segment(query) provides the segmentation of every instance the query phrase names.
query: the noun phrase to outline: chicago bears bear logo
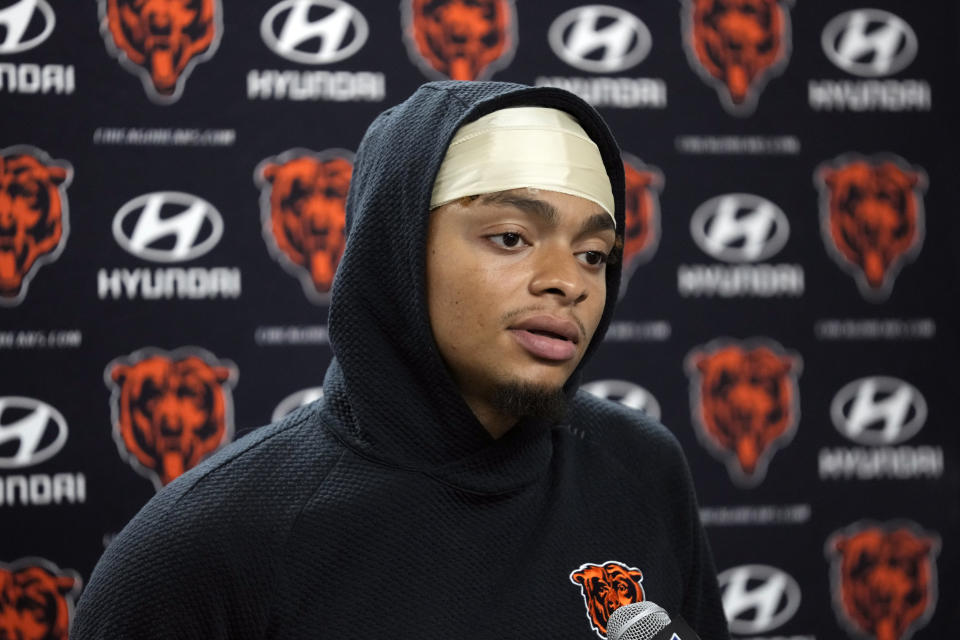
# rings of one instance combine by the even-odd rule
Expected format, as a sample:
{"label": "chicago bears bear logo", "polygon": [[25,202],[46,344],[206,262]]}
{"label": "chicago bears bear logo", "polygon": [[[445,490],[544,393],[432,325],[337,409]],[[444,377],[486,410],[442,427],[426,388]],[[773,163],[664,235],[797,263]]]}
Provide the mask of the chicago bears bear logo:
{"label": "chicago bears bear logo", "polygon": [[824,550],[831,564],[831,584],[834,608],[840,621],[853,635],[881,640],[907,640],[928,621],[934,612],[937,596],[937,583],[935,557],[940,547],[939,536],[926,533],[913,523],[900,521],[884,524],[860,522],[829,536]]}
{"label": "chicago bears bear logo", "polygon": [[411,58],[427,75],[441,79],[468,80],[489,79],[493,73],[509,64],[517,44],[516,13],[513,0],[402,0],[401,5],[405,41]]}
{"label": "chicago bears bear logo", "polygon": [[80,589],[81,581],[77,573],[70,570],[62,570],[43,558],[24,558],[10,564],[0,563],[0,638],[24,640],[67,640],[69,626],[75,599]]}
{"label": "chicago bears bear logo", "polygon": [[338,149],[315,152],[304,149],[294,149],[260,162],[254,173],[254,181],[261,190],[261,215],[264,236],[271,253],[289,272],[298,277],[308,298],[317,303],[328,303],[335,272],[344,251],[346,239],[346,200],[352,175],[353,153]]}
{"label": "chicago bears bear logo", "polygon": [[623,157],[625,176],[625,222],[623,256],[623,273],[620,288],[620,296],[624,294],[630,278],[637,267],[650,259],[656,250],[660,236],[660,216],[659,197],[664,183],[663,176],[658,168],[644,163],[639,159],[624,152]]}
{"label": "chicago bears bear logo", "polygon": [[611,615],[619,607],[644,600],[645,596],[642,584],[643,576],[640,570],[615,561],[609,561],[602,564],[585,563],[569,575],[571,582],[580,586],[591,627],[601,638],[606,638],[607,624]]}
{"label": "chicago bears bear logo", "polygon": [[740,486],[754,486],[763,481],[772,454],[791,440],[799,420],[799,396],[797,380],[801,369],[801,358],[769,340],[751,340],[740,342],[721,339],[691,351],[686,360],[686,369],[691,381],[691,408],[695,429],[702,444],[726,464],[732,480]]}
{"label": "chicago bears bear logo", "polygon": [[685,50],[691,67],[708,83],[717,89],[722,104],[729,113],[740,116],[750,115],[756,107],[759,94],[768,80],[782,71],[789,59],[791,47],[791,33],[789,11],[784,0],[683,0],[681,12]]}
{"label": "chicago bears bear logo", "polygon": [[900,269],[920,252],[924,236],[924,217],[923,196],[927,183],[925,172],[894,156],[878,156],[867,158],[850,154],[820,165],[815,172],[815,183],[820,193],[821,230],[828,252],[839,265],[854,276],[861,294],[868,300],[879,302],[888,298]]}
{"label": "chicago bears bear logo", "polygon": [[139,473],[152,480],[158,489],[196,465],[222,445],[230,441],[233,431],[231,387],[236,383],[237,373],[234,363],[218,359],[202,349],[188,347],[169,352],[152,349],[140,350],[127,357],[118,358],[107,365],[104,376],[108,387],[112,390],[111,404],[115,439],[121,454]]}
{"label": "chicago bears bear logo", "polygon": [[223,31],[221,0],[99,0],[101,32],[109,51],[127,69],[140,77],[149,99],[157,104],[171,104],[180,98],[186,80],[196,64],[212,57],[216,51]]}
{"label": "chicago bears bear logo", "polygon": [[34,147],[22,145],[0,149],[0,306],[15,306],[24,299],[30,281],[40,266],[57,260],[65,245],[69,229],[66,189],[72,177],[73,169],[67,161],[53,160],[46,152]]}

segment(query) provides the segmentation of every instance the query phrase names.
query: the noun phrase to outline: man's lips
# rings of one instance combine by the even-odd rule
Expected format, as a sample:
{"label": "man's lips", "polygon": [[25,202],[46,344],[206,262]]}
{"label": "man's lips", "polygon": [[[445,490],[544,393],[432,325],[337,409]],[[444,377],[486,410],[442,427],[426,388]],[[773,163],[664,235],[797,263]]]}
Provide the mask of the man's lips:
{"label": "man's lips", "polygon": [[580,332],[577,324],[573,321],[546,315],[540,315],[527,318],[510,326],[509,331],[517,342],[532,355],[548,360],[563,361],[571,359],[575,356],[580,338]]}

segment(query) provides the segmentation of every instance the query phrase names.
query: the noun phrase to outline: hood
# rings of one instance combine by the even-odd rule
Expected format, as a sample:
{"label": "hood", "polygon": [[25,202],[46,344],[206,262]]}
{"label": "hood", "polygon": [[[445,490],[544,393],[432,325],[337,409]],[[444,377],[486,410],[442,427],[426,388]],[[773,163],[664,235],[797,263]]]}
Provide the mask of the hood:
{"label": "hood", "polygon": [[[591,106],[569,92],[553,88],[534,88],[512,83],[443,81],[424,84],[404,103],[383,112],[368,129],[358,149],[347,204],[347,244],[333,284],[328,330],[334,356],[324,382],[323,420],[346,445],[363,455],[383,463],[425,473],[456,486],[480,492],[500,491],[528,482],[549,459],[549,426],[537,420],[523,421],[497,441],[491,437],[469,409],[441,359],[430,329],[425,284],[426,243],[432,185],[451,139],[460,126],[496,110],[514,106],[542,106],[560,109],[573,115],[598,146],[613,188],[617,229],[621,237],[624,229],[624,174],[619,150],[605,123]],[[564,388],[570,396],[577,391],[582,367],[604,336],[615,305],[620,278],[620,264],[612,264],[606,271],[607,298],[601,321],[581,363]]]}

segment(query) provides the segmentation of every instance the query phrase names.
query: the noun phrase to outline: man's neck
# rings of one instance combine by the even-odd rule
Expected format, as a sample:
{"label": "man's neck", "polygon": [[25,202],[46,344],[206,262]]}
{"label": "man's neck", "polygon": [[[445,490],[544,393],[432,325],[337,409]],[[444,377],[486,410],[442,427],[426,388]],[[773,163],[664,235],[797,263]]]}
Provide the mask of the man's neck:
{"label": "man's neck", "polygon": [[498,439],[507,433],[519,420],[514,416],[506,415],[498,411],[489,403],[478,398],[472,398],[465,395],[465,401],[480,423],[493,439]]}

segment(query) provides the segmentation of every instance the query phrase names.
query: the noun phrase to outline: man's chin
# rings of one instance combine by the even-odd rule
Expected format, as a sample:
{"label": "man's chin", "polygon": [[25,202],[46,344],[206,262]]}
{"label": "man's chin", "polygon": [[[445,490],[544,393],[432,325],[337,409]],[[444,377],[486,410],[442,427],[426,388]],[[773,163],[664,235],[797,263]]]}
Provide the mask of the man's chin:
{"label": "man's chin", "polygon": [[499,383],[494,391],[491,401],[493,408],[504,415],[514,416],[518,419],[531,418],[545,419],[553,422],[560,421],[565,417],[568,406],[568,400],[561,386],[554,387],[522,381]]}

